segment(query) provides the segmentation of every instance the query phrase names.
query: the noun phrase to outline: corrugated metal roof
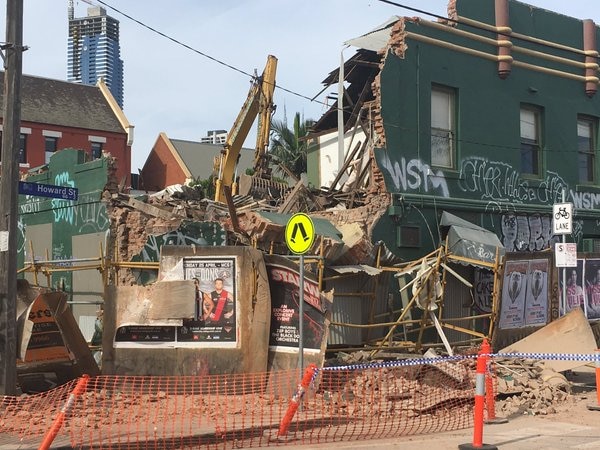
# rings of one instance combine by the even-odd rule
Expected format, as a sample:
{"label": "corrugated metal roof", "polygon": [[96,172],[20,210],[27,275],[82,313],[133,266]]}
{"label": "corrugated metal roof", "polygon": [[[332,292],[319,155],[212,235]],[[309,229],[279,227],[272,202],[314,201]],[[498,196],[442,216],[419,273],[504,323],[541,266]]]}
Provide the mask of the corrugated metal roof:
{"label": "corrugated metal roof", "polygon": [[[21,85],[21,121],[29,122],[119,133],[126,132],[104,96],[97,86],[93,86],[45,78],[23,75]],[[0,72],[0,100],[3,104],[4,82],[4,72]],[[4,112],[0,111],[0,118]]]}
{"label": "corrugated metal roof", "polygon": [[401,18],[398,16],[392,16],[391,18],[371,31],[359,37],[348,40],[343,44],[377,52],[385,47],[389,40],[392,25]]}
{"label": "corrugated metal roof", "polygon": [[[214,157],[218,155],[223,148],[223,145],[217,144],[206,144],[194,141],[174,139],[168,138],[191,174],[196,178],[205,179],[209,178],[213,171]],[[238,174],[245,173],[246,168],[252,168],[254,160],[254,151],[246,148],[242,148],[238,164]]]}

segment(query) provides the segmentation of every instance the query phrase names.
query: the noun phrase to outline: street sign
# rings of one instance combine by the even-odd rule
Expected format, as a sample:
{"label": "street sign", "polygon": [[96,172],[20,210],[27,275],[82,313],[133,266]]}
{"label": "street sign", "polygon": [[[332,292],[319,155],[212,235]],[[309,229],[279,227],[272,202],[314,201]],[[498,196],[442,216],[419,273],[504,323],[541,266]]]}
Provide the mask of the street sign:
{"label": "street sign", "polygon": [[288,220],[285,231],[286,244],[291,251],[296,254],[303,254],[310,249],[314,241],[315,235],[314,226],[312,221],[309,216],[303,213],[296,213]]}
{"label": "street sign", "polygon": [[577,248],[576,243],[555,243],[555,264],[557,268],[564,267],[577,267]]}
{"label": "street sign", "polygon": [[573,203],[560,203],[553,205],[553,234],[558,235],[571,234],[572,232]]}
{"label": "street sign", "polygon": [[19,194],[43,197],[56,198],[67,200],[78,200],[78,189],[71,187],[28,182],[19,181],[18,190]]}

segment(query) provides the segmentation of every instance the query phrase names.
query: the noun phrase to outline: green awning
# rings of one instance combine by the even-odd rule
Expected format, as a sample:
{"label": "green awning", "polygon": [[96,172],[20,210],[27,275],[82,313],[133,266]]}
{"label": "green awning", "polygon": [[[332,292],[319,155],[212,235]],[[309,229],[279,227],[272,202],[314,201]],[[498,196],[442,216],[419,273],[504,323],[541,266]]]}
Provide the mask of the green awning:
{"label": "green awning", "polygon": [[500,255],[505,254],[505,249],[496,234],[484,228],[467,221],[445,211],[443,211],[440,223],[440,228],[443,238],[448,238],[448,251],[456,255],[471,259],[493,264],[496,259],[497,250]]}

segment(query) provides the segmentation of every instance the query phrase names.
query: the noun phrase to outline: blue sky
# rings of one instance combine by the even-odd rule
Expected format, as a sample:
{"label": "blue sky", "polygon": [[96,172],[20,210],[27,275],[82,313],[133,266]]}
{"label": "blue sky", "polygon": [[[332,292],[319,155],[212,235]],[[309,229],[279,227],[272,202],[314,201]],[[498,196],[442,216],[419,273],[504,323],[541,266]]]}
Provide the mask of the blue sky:
{"label": "blue sky", "polygon": [[[374,0],[105,0],[109,4],[142,22],[200,51],[249,73],[261,72],[270,53],[278,58],[277,84],[312,99],[322,88],[321,81],[339,64],[343,41],[364,34],[394,15],[415,16],[415,12]],[[157,35],[107,7],[108,14],[120,20],[121,48],[125,74],[125,114],[135,127],[135,140],[132,153],[132,172],[142,167],[159,133],[164,130],[170,138],[198,140],[209,130],[230,129],[248,93],[249,78]],[[23,58],[23,73],[57,79],[66,79],[67,63],[67,0],[24,0],[24,44],[30,47]],[[591,18],[600,24],[600,2],[586,0],[533,0],[525,2],[581,19]],[[277,89],[274,98],[277,108],[275,119],[281,120],[285,109],[290,120],[295,112],[302,112],[306,118],[318,119],[325,109],[323,105]],[[396,0],[401,4],[446,16],[446,0]],[[88,3],[75,0],[75,17],[85,16]],[[0,16],[0,31],[5,37],[5,1]],[[246,143],[246,147],[254,147],[253,131]],[[346,59],[354,53],[354,48],[343,50]],[[319,99],[336,90],[332,86]]]}

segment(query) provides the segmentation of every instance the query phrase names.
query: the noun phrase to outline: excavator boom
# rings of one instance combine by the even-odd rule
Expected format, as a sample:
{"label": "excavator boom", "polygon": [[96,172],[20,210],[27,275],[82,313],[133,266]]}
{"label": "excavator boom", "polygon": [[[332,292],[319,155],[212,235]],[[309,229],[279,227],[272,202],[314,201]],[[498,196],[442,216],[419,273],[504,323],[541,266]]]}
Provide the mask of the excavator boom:
{"label": "excavator boom", "polygon": [[262,164],[268,147],[271,118],[273,107],[273,98],[277,60],[274,56],[269,54],[265,68],[261,76],[254,79],[246,99],[227,137],[218,165],[218,173],[215,185],[215,201],[224,202],[227,195],[235,194],[235,171],[242,146],[255,119],[259,114],[259,128],[258,132],[254,166],[255,170]]}

